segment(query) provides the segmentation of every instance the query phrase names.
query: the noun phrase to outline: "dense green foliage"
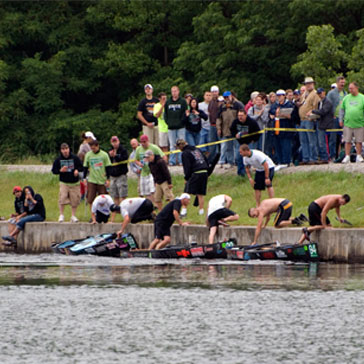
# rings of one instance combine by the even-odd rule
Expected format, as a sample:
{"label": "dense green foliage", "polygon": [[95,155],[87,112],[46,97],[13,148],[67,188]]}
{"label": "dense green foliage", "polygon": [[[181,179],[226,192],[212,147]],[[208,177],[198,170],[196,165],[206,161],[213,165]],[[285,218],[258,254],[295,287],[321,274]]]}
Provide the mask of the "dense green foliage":
{"label": "dense green foliage", "polygon": [[363,45],[364,35],[364,3],[356,0],[334,1],[295,0],[283,1],[272,0],[230,1],[178,1],[168,0],[146,1],[1,1],[0,6],[0,150],[2,160],[11,160],[25,155],[54,153],[61,142],[66,141],[77,149],[81,131],[90,129],[106,145],[111,134],[118,134],[125,143],[129,137],[138,134],[139,126],[135,118],[137,104],[143,95],[143,85],[150,82],[155,86],[155,92],[168,91],[173,84],[178,84],[182,92],[190,91],[199,96],[215,82],[222,89],[234,89],[245,103],[251,91],[256,89],[267,91],[297,86],[305,75],[315,76],[322,86],[328,86],[339,73],[359,81],[364,81]]}

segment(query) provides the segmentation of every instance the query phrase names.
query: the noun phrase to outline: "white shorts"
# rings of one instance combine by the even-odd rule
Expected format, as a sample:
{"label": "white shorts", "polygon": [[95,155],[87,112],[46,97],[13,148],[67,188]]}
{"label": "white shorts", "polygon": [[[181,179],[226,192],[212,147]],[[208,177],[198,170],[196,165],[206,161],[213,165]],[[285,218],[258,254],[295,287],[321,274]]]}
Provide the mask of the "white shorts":
{"label": "white shorts", "polygon": [[141,176],[140,179],[140,196],[148,196],[154,193],[155,192],[155,188],[154,181],[152,174],[147,175],[149,176]]}

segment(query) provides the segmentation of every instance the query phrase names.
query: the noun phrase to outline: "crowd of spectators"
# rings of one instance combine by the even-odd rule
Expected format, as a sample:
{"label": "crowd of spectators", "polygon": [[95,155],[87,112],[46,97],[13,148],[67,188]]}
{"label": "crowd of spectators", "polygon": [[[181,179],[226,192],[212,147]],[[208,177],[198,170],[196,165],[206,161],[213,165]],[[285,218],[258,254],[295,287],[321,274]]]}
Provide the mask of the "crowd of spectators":
{"label": "crowd of spectators", "polygon": [[[153,94],[153,87],[150,83],[144,86],[145,96],[138,105],[136,116],[142,125],[143,135],[130,141],[132,151],[130,156],[116,135],[110,138],[110,148],[107,152],[100,149],[99,143],[91,130],[82,134],[82,143],[77,154],[72,154],[66,142],[61,145],[60,154],[53,163],[52,172],[59,176],[60,185],[59,196],[59,222],[63,222],[65,205],[71,205],[71,222],[77,222],[76,211],[82,199],[86,198],[92,216],[90,223],[107,222],[113,204],[118,205],[129,196],[127,176],[129,169],[138,176],[138,195],[151,201],[158,210],[162,210],[163,200],[168,203],[174,199],[172,178],[168,167],[182,164],[182,153],[166,153],[178,149],[177,141],[185,141],[189,147],[200,146],[198,151],[203,153],[207,163],[201,171],[207,173],[208,165],[220,154],[218,162],[221,168],[230,169],[236,166],[238,175],[245,176],[246,170],[240,146],[245,143],[252,149],[260,150],[270,157],[277,166],[325,164],[332,162],[362,162],[362,144],[364,140],[364,98],[355,82],[349,83],[348,94],[345,90],[346,79],[340,75],[329,91],[315,85],[313,77],[306,77],[301,87],[296,89],[280,89],[274,92],[253,91],[245,105],[233,90],[225,90],[221,93],[216,84],[204,92],[201,102],[189,92],[182,97],[178,86],[172,86],[170,98],[166,92],[160,92],[157,99]],[[24,191],[16,185],[16,214],[11,222],[16,228],[9,231],[11,242],[24,227],[22,221],[40,221],[45,218],[45,210],[39,207],[44,202],[28,187]],[[203,193],[197,190],[198,206],[203,214]],[[36,214],[29,214],[33,207],[38,205]],[[115,208],[110,220],[114,222]],[[22,201],[26,208],[20,206]]]}

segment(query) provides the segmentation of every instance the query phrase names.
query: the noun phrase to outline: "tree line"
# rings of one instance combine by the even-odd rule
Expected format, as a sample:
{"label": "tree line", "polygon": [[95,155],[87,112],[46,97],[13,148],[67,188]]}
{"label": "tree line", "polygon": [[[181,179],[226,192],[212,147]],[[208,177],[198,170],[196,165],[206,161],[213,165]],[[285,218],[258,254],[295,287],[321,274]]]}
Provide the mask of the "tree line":
{"label": "tree line", "polygon": [[267,91],[295,87],[308,75],[314,77],[320,86],[328,87],[339,73],[362,84],[364,80],[364,2],[354,0],[338,1],[293,0],[283,1],[272,0],[230,1],[182,1],[165,0],[149,1],[5,1],[0,3],[0,154],[3,161],[9,161],[31,154],[54,154],[62,141],[78,148],[81,131],[92,130],[106,148],[111,135],[118,135],[125,145],[129,138],[138,134],[140,127],[135,117],[138,102],[143,96],[143,84],[152,83],[156,94],[161,91],[169,92],[172,85],[177,84],[183,93],[190,92],[199,97],[213,84],[218,84],[221,90],[234,90],[242,101],[246,102],[252,90]]}

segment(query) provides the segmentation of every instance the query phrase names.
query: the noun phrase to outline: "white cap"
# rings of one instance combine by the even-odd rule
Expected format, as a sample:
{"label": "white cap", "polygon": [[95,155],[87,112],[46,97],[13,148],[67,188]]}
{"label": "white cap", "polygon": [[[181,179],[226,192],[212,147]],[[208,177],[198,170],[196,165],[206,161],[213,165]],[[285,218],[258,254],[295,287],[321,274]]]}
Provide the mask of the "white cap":
{"label": "white cap", "polygon": [[85,134],[86,137],[88,138],[92,138],[93,140],[97,140],[96,139],[94,135],[91,131],[87,131]]}
{"label": "white cap", "polygon": [[146,84],[144,85],[144,89],[145,89],[149,87],[151,89],[153,89],[153,86],[150,84]]}
{"label": "white cap", "polygon": [[98,198],[98,203],[102,205],[106,203],[107,201],[107,199],[105,195],[100,195]]}
{"label": "white cap", "polygon": [[221,102],[225,100],[224,99],[223,96],[219,96],[217,100]]}
{"label": "white cap", "polygon": [[213,92],[219,92],[219,87],[215,85],[213,85],[212,87],[211,85],[210,91]]}
{"label": "white cap", "polygon": [[337,84],[336,83],[332,83],[331,86],[332,89],[337,87]]}
{"label": "white cap", "polygon": [[286,93],[283,89],[279,89],[276,93],[277,96],[284,95],[286,95]]}
{"label": "white cap", "polygon": [[187,193],[182,193],[180,197],[178,198],[179,200],[186,199],[190,199],[191,198],[189,194]]}
{"label": "white cap", "polygon": [[253,91],[250,96],[251,100],[253,100],[259,95],[259,91]]}

